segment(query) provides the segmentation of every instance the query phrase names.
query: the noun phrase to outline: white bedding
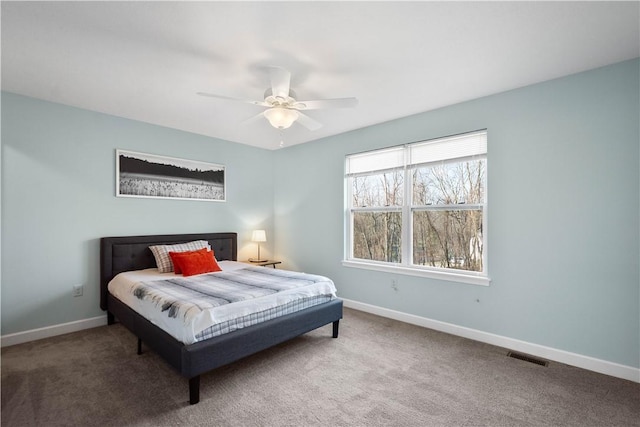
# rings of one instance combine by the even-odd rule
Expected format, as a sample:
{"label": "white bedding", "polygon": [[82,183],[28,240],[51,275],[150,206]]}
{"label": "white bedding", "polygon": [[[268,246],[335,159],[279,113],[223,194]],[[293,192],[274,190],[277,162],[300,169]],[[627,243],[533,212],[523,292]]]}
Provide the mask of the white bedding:
{"label": "white bedding", "polygon": [[[187,318],[168,316],[165,311],[159,310],[157,302],[147,299],[141,299],[135,296],[133,290],[142,282],[148,282],[178,278],[184,277],[173,273],[159,273],[156,268],[150,269],[120,273],[108,284],[108,289],[111,294],[178,340],[186,344],[190,344],[199,340],[195,337],[201,332],[215,325],[255,313],[264,311],[287,304],[300,299],[322,295],[330,295],[335,298],[336,288],[330,279],[323,280],[304,287],[298,287],[263,296],[205,309]],[[218,261],[224,273],[245,269],[262,269],[266,267],[255,267],[242,263],[230,261]],[[207,273],[214,275],[218,273]]]}

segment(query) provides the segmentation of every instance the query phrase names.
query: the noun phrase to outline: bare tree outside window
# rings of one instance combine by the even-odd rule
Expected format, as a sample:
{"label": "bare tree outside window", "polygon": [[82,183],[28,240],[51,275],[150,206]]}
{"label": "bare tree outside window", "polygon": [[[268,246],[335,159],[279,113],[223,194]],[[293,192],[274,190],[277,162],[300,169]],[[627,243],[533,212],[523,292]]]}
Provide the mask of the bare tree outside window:
{"label": "bare tree outside window", "polygon": [[354,257],[356,258],[397,263],[401,260],[401,212],[359,212],[354,214]]}
{"label": "bare tree outside window", "polygon": [[464,162],[448,163],[427,167],[413,169],[413,264],[473,271],[483,271],[483,247],[482,240],[485,172],[485,160],[464,161]]}
{"label": "bare tree outside window", "polygon": [[396,263],[401,261],[401,246],[402,222],[401,207],[403,203],[404,183],[404,171],[393,171],[384,173],[355,177],[352,181],[353,206],[366,209],[353,214],[353,256],[356,258]]}

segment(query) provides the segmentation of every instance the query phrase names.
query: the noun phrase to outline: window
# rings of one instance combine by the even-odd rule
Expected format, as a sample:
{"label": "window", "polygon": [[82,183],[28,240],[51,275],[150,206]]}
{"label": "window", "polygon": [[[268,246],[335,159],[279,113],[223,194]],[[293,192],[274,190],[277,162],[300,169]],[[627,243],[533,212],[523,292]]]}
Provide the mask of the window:
{"label": "window", "polygon": [[486,197],[487,145],[486,130],[347,156],[345,177],[347,196],[346,223],[346,256],[345,265],[391,271],[480,284],[488,284],[486,265]]}

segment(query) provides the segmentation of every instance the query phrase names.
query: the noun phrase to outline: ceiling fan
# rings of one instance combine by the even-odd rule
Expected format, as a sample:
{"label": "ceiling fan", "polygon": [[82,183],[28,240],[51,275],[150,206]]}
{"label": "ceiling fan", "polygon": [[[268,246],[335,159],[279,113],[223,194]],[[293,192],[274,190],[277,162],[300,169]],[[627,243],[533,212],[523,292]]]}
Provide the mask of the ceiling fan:
{"label": "ceiling fan", "polygon": [[268,108],[248,121],[254,118],[265,117],[273,127],[281,130],[289,128],[296,121],[303,126],[312,131],[320,128],[322,124],[301,112],[304,111],[318,109],[343,108],[353,108],[359,103],[355,97],[318,100],[298,101],[295,92],[290,88],[291,74],[286,69],[279,67],[270,67],[270,77],[271,87],[264,92],[264,100],[260,101],[245,100],[197,91],[198,95],[215,98],[243,102]]}

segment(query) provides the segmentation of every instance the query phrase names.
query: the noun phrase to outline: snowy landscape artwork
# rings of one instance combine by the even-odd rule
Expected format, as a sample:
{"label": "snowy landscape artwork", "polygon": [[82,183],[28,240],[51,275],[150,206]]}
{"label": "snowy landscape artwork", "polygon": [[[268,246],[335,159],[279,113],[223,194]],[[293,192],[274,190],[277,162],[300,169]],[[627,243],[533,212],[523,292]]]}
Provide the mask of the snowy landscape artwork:
{"label": "snowy landscape artwork", "polygon": [[116,150],[116,197],[139,197],[188,200],[219,201],[225,201],[225,167],[221,165],[192,160],[181,159],[121,150]]}

